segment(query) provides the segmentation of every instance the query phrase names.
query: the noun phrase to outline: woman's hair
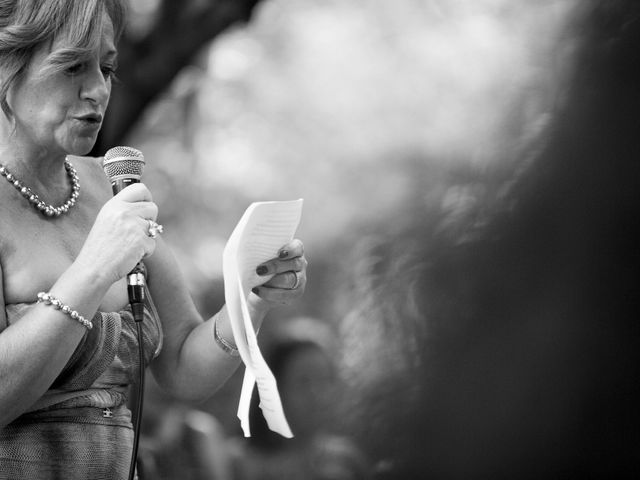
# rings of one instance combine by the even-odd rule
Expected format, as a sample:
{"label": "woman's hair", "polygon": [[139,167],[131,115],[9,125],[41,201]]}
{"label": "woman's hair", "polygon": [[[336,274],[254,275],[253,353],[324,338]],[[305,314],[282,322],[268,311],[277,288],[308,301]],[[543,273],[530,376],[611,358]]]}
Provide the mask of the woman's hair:
{"label": "woman's hair", "polygon": [[63,70],[92,54],[98,46],[101,39],[102,20],[105,13],[110,17],[114,30],[114,42],[118,40],[124,28],[126,7],[124,0],[0,0],[0,64],[2,69],[0,84],[0,107],[8,117],[11,113],[7,100],[8,92],[19,80],[30,61],[35,50],[42,45],[61,37],[66,38],[65,47],[52,52],[49,56],[46,72],[51,73]]}

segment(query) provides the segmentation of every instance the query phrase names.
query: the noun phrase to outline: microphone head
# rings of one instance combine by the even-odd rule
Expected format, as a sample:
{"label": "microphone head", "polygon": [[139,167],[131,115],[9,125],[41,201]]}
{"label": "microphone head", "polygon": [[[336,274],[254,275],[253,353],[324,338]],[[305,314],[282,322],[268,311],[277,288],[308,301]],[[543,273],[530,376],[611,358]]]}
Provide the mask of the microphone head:
{"label": "microphone head", "polygon": [[126,146],[117,146],[108,150],[105,155],[103,162],[103,168],[105,173],[112,183],[118,180],[126,179],[130,179],[135,181],[139,181],[141,177],[145,162],[142,152],[134,148]]}

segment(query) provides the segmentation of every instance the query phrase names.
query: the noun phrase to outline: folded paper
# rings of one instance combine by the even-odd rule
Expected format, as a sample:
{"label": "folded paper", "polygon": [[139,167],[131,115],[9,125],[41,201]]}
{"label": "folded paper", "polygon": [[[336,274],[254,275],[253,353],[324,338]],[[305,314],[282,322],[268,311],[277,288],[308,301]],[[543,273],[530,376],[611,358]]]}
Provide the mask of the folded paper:
{"label": "folded paper", "polygon": [[278,256],[278,250],[293,238],[301,218],[303,199],[290,201],[262,202],[252,203],[247,209],[230,236],[223,253],[223,268],[225,291],[225,299],[235,341],[241,357],[245,365],[245,372],[238,409],[238,416],[245,436],[250,436],[249,409],[252,394],[256,383],[260,402],[260,407],[270,429],[288,438],[293,436],[284,413],[275,378],[261,354],[247,303],[247,299],[253,288],[266,282],[270,277],[257,276],[256,267],[262,263]]}

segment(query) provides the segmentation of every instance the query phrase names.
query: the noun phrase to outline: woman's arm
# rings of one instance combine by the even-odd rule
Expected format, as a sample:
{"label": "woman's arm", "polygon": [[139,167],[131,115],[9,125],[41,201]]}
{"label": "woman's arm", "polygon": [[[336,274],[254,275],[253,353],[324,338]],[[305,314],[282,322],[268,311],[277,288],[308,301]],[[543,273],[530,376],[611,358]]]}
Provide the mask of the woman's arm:
{"label": "woman's arm", "polygon": [[[177,263],[165,242],[158,237],[155,253],[145,261],[149,274],[149,287],[163,325],[164,336],[162,353],[151,365],[154,375],[160,384],[174,395],[190,399],[203,399],[212,395],[228,378],[240,364],[239,356],[231,356],[215,343],[213,328],[216,321],[221,336],[231,342],[233,334],[225,306],[211,319],[204,321],[198,312],[186,287],[186,283]],[[259,328],[267,312],[275,305],[288,303],[302,295],[306,281],[306,261],[303,255],[302,243],[296,240],[287,247],[288,253],[287,257],[266,262],[265,279],[270,279],[259,290],[259,295],[250,293],[248,304],[254,327]],[[301,279],[294,290],[292,277],[297,276]],[[290,270],[300,272],[295,275]]]}
{"label": "woman's arm", "polygon": [[[160,385],[175,396],[190,399],[198,399],[210,395],[233,373],[240,363],[238,357],[231,357],[215,345],[211,321],[205,322],[197,310],[186,286],[186,282],[177,262],[162,238],[158,236],[155,253],[144,260],[148,273],[148,286],[163,327],[163,345],[160,355],[152,362],[151,367],[154,376]],[[218,316],[226,316],[223,310]]]}
{"label": "woman's arm", "polygon": [[[72,319],[65,313],[43,304],[36,304],[18,321],[0,332],[0,427],[6,425],[25,411],[43,395],[63,369],[86,332],[86,328],[79,322]],[[61,276],[50,290],[51,294],[77,311],[87,319],[91,319],[97,310],[99,303],[109,286],[106,282],[101,281],[99,274],[73,263]],[[6,320],[2,278],[2,272],[0,272],[0,324],[4,324]]]}
{"label": "woman's arm", "polygon": [[[157,207],[150,201],[151,197],[146,187],[140,185],[129,189],[114,197],[102,208],[79,254],[69,267],[60,274],[48,292],[89,320],[93,317],[106,293],[115,281],[123,277],[144,255],[153,253],[155,242],[145,235],[146,218],[155,218]],[[61,311],[44,304],[38,303],[32,307],[17,321],[0,332],[0,426],[5,425],[27,410],[43,395],[63,369],[86,332],[86,327]],[[0,268],[0,325],[6,325],[5,302],[5,288],[10,276]]]}

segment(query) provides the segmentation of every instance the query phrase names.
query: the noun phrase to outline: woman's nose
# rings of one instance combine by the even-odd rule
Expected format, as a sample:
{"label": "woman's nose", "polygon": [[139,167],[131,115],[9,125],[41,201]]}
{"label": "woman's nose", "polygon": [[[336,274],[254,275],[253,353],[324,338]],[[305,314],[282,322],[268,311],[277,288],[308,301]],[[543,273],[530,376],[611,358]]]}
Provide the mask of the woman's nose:
{"label": "woman's nose", "polygon": [[84,79],[81,92],[81,98],[95,104],[101,105],[106,104],[110,96],[111,89],[109,80],[104,75],[100,67],[95,67],[88,70]]}

